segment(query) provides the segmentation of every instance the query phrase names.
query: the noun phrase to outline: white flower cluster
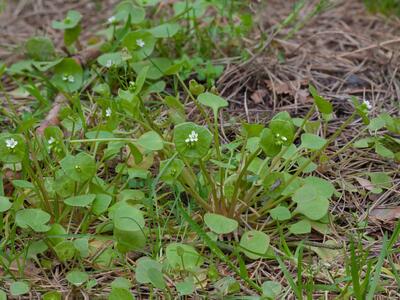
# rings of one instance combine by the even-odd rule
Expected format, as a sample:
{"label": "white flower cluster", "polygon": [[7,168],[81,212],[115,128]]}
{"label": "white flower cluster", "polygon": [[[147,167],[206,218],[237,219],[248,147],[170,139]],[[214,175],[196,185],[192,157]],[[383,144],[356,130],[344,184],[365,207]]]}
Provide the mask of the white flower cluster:
{"label": "white flower cluster", "polygon": [[6,147],[10,149],[14,149],[17,146],[18,142],[12,138],[8,139],[4,142],[6,142]]}
{"label": "white flower cluster", "polygon": [[110,58],[108,61],[107,59],[106,66],[108,68],[110,68],[113,64],[113,62]]}
{"label": "white flower cluster", "polygon": [[110,107],[108,107],[105,112],[106,117],[111,117],[112,111]]}
{"label": "white flower cluster", "polygon": [[186,138],[185,142],[189,145],[191,146],[195,144],[197,141],[198,143],[198,133],[194,131],[193,131],[189,134],[188,138]]}
{"label": "white flower cluster", "polygon": [[287,141],[287,137],[283,136],[282,136],[278,133],[274,136],[277,136],[275,137],[279,139],[283,142],[286,142]]}
{"label": "white flower cluster", "polygon": [[112,16],[107,19],[107,23],[112,24],[116,22],[116,17],[114,16]]}
{"label": "white flower cluster", "polygon": [[372,108],[372,105],[371,104],[368,100],[364,100],[363,103],[365,107],[369,110],[373,109]]}
{"label": "white flower cluster", "polygon": [[145,46],[145,42],[141,39],[137,39],[136,42],[137,46],[140,46],[138,47],[143,48]]}
{"label": "white flower cluster", "polygon": [[71,83],[73,83],[75,80],[73,75],[70,75],[64,74],[62,78],[63,81],[67,81]]}

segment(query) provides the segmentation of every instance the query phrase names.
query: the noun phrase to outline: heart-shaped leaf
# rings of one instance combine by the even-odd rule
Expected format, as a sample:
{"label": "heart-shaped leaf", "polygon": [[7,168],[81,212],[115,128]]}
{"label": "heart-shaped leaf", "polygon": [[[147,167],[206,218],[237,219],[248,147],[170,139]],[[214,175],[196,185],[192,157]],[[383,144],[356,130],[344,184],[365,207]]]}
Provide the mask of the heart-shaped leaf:
{"label": "heart-shaped leaf", "polygon": [[150,132],[147,132],[141,136],[140,136],[136,142],[137,144],[147,150],[154,151],[162,150],[164,145],[162,139],[157,133],[153,131],[148,131]]}
{"label": "heart-shaped leaf", "polygon": [[180,27],[180,25],[176,23],[165,23],[158,26],[154,27],[149,30],[153,35],[154,37],[159,38],[168,38],[172,37],[179,31]]}
{"label": "heart-shaped leaf", "polygon": [[298,211],[312,220],[318,220],[325,216],[328,211],[329,207],[329,200],[326,198],[321,196],[315,188],[314,186],[307,184],[302,187],[303,188],[298,189],[292,197],[293,201],[297,203],[297,209]]}
{"label": "heart-shaped leaf", "polygon": [[47,213],[40,209],[30,208],[31,209],[27,209],[19,210],[16,214],[16,218],[15,220],[17,225],[22,228],[26,229],[30,228],[36,232],[45,232],[49,230],[51,228],[45,223],[48,223],[50,219],[51,216]]}
{"label": "heart-shaped leaf", "polygon": [[25,45],[27,55],[31,58],[35,60],[42,61],[48,61],[53,59],[55,55],[55,50],[53,42],[50,39],[46,37],[33,37],[28,40]]}
{"label": "heart-shaped leaf", "polygon": [[169,265],[173,268],[184,270],[188,270],[195,271],[203,264],[204,260],[199,254],[192,246],[179,243],[172,243],[167,246],[166,251],[166,255]]}
{"label": "heart-shaped leaf", "polygon": [[261,257],[267,252],[269,246],[270,240],[269,236],[263,232],[255,230],[247,231],[241,236],[240,245],[245,255],[251,259],[257,259]]}
{"label": "heart-shaped leaf", "polygon": [[27,282],[23,281],[16,281],[12,283],[10,287],[10,294],[13,296],[20,296],[25,294],[29,292],[30,288]]}
{"label": "heart-shaped leaf", "polygon": [[211,93],[207,92],[199,95],[197,99],[202,104],[209,107],[213,109],[214,116],[217,116],[218,112],[219,109],[228,106],[228,102],[224,99],[221,97]]}
{"label": "heart-shaped leaf", "polygon": [[289,231],[293,234],[306,234],[311,232],[311,225],[310,221],[306,220],[301,220],[289,226]]}
{"label": "heart-shaped leaf", "polygon": [[71,11],[68,11],[67,15],[64,20],[60,21],[53,21],[52,23],[52,27],[55,29],[65,30],[66,29],[71,29],[77,26],[81,20],[82,19],[82,15],[77,11],[73,10],[69,10]]}
{"label": "heart-shaped leaf", "polygon": [[67,273],[66,278],[68,281],[70,283],[78,287],[85,283],[89,278],[89,275],[85,272],[83,272],[78,270],[74,270]]}
{"label": "heart-shaped leaf", "polygon": [[312,150],[318,150],[322,149],[325,145],[326,143],[326,139],[320,137],[314,134],[306,133],[305,133],[301,135],[301,147],[304,148]]}
{"label": "heart-shaped leaf", "polygon": [[232,232],[237,229],[238,225],[237,221],[226,217],[222,215],[211,213],[206,213],[204,216],[204,221],[207,226],[213,231],[218,234],[226,234]]}
{"label": "heart-shaped leaf", "polygon": [[126,22],[128,18],[129,16],[130,18],[130,22],[133,24],[138,24],[142,22],[145,18],[145,10],[141,7],[134,5],[133,5],[131,1],[123,1],[117,5],[115,9],[116,14],[114,16],[116,21],[121,21]]}
{"label": "heart-shaped leaf", "polygon": [[94,194],[87,194],[85,195],[81,195],[70,197],[64,200],[64,203],[70,206],[75,207],[86,207],[90,205],[94,200],[96,197],[96,195]]}
{"label": "heart-shaped leaf", "polygon": [[283,221],[288,220],[291,218],[291,214],[288,208],[284,206],[278,206],[270,210],[271,217],[275,220],[279,221]]}

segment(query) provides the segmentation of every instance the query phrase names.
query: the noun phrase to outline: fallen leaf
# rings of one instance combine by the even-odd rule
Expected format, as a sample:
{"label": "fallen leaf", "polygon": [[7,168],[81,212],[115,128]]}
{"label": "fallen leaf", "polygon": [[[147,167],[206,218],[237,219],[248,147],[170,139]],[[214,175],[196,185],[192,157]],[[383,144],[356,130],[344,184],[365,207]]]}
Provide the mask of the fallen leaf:
{"label": "fallen leaf", "polygon": [[255,91],[250,97],[256,105],[257,104],[264,103],[263,99],[267,94],[268,93],[266,89],[259,89]]}
{"label": "fallen leaf", "polygon": [[400,218],[400,207],[398,206],[396,207],[378,207],[374,208],[370,211],[369,216],[385,222],[394,220]]}
{"label": "fallen leaf", "polygon": [[301,103],[303,103],[307,102],[312,99],[309,94],[307,87],[308,85],[308,81],[306,80],[295,80],[284,82],[273,82],[269,80],[265,80],[265,82],[270,90],[275,92],[275,93],[279,95],[283,94],[287,94],[292,96]]}
{"label": "fallen leaf", "polygon": [[355,178],[361,186],[365,189],[370,191],[374,189],[374,185],[368,180],[363,178],[357,177],[355,177]]}

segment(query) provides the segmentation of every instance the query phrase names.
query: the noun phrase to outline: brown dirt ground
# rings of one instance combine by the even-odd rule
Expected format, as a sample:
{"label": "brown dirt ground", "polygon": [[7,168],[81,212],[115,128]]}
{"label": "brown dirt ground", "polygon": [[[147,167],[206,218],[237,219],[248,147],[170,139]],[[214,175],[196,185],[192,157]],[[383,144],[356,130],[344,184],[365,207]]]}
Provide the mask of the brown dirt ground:
{"label": "brown dirt ground", "polygon": [[[372,114],[376,115],[384,111],[399,116],[400,80],[399,68],[400,22],[398,18],[387,18],[368,14],[360,1],[345,1],[335,1],[331,7],[308,22],[288,39],[289,30],[284,30],[276,36],[263,53],[254,57],[251,63],[239,65],[228,64],[225,72],[218,82],[218,87],[222,94],[229,99],[230,105],[227,115],[237,120],[244,119],[255,122],[265,122],[275,111],[288,111],[294,115],[304,115],[312,103],[306,87],[311,83],[318,88],[320,93],[334,104],[335,115],[328,133],[337,128],[353,110],[349,100],[351,96],[370,101],[373,106]],[[394,219],[380,221],[368,216],[371,209],[380,206],[396,208],[400,207],[398,164],[380,159],[373,152],[349,149],[330,161],[324,169],[318,171],[320,176],[331,179],[346,192],[332,206],[335,223],[339,224],[329,237],[311,236],[311,240],[320,241],[329,239],[338,244],[348,241],[350,235],[355,234],[357,224],[362,221],[369,221],[364,233],[374,238],[373,242],[364,239],[364,247],[371,246],[373,256],[380,252],[380,241],[384,230],[393,230]],[[110,8],[118,0],[96,1],[22,0],[9,3],[0,18],[0,59],[8,63],[16,61],[22,53],[22,44],[28,37],[39,34],[49,35],[60,49],[63,35],[49,26],[52,20],[62,18],[69,9],[79,10],[84,16],[85,39],[93,35],[107,17],[111,15]],[[394,173],[394,183],[392,188],[381,195],[375,196],[347,191],[344,183],[350,183],[358,188],[362,188],[357,178],[366,178],[365,172],[384,171]],[[289,14],[295,1],[270,0],[262,11],[257,9],[256,15],[259,28],[266,34],[270,32],[270,28]],[[258,262],[248,267],[253,277],[259,276],[278,281],[282,280],[282,272],[277,266]],[[320,283],[330,283],[328,272],[342,274],[344,252],[339,257],[325,266],[316,265],[321,269]],[[345,144],[358,134],[362,126],[358,119],[337,140],[334,146],[327,151],[329,156],[341,145]],[[400,295],[395,282],[389,279],[380,299],[399,299]],[[54,280],[38,279],[37,283],[58,288],[65,291],[65,282],[57,282],[58,275],[54,273]],[[248,42],[250,50],[260,36],[259,30]],[[100,283],[108,281],[107,274],[101,273],[98,278]],[[311,4],[302,11],[301,18],[305,16]],[[264,1],[260,0],[254,7],[264,6]],[[395,263],[400,264],[400,257],[395,257]],[[294,295],[288,295],[286,299],[292,299]],[[398,241],[395,247],[400,246]]]}

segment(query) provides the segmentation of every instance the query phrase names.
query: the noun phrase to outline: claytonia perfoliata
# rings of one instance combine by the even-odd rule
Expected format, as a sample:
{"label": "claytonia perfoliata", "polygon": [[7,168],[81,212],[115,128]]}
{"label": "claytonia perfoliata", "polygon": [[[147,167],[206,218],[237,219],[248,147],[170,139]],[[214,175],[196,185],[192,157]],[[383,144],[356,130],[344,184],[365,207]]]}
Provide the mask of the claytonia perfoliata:
{"label": "claytonia perfoliata", "polygon": [[113,64],[112,60],[107,60],[106,65],[107,68],[110,68]]}
{"label": "claytonia perfoliata", "polygon": [[281,136],[278,132],[275,136],[277,140],[276,143],[278,145],[280,145],[287,141],[287,137],[283,136]]}
{"label": "claytonia perfoliata", "polygon": [[75,79],[73,75],[70,75],[64,74],[62,78],[63,81],[67,81],[71,83],[75,82]]}
{"label": "claytonia perfoliata", "polygon": [[112,113],[112,112],[111,108],[107,108],[105,112],[106,117],[110,117]]}
{"label": "claytonia perfoliata", "polygon": [[368,100],[364,100],[363,103],[365,107],[369,110],[373,109],[372,108],[372,105],[371,104]]}
{"label": "claytonia perfoliata", "polygon": [[6,142],[6,147],[10,149],[14,149],[17,146],[18,142],[12,138],[8,139],[4,142]]}
{"label": "claytonia perfoliata", "polygon": [[198,133],[193,130],[189,135],[187,139],[185,141],[189,146],[193,146],[197,141],[198,143]]}
{"label": "claytonia perfoliata", "polygon": [[143,48],[145,46],[145,42],[141,39],[137,39],[136,42],[137,46],[140,46],[138,47]]}
{"label": "claytonia perfoliata", "polygon": [[114,16],[112,16],[107,19],[107,23],[112,24],[116,22],[116,17]]}
{"label": "claytonia perfoliata", "polygon": [[49,146],[50,145],[54,143],[55,141],[56,140],[52,137],[51,136],[49,140],[48,141]]}

